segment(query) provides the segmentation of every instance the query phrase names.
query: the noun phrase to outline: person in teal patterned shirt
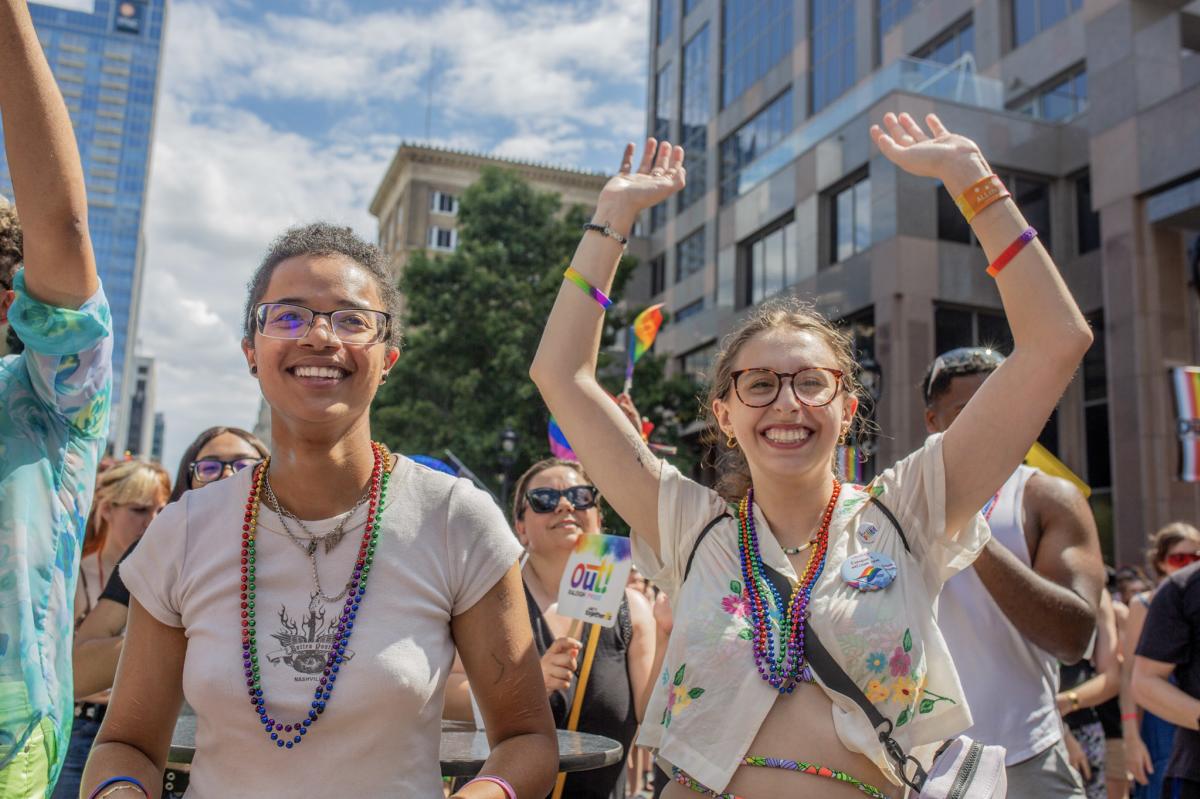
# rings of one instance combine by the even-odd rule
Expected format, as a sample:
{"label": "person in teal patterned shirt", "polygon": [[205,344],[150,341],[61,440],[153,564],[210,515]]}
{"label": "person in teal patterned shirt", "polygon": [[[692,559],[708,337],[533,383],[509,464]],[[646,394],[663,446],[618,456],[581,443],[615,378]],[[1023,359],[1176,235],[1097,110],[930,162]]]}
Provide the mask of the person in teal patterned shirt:
{"label": "person in teal patterned shirt", "polygon": [[109,309],[99,282],[87,226],[87,196],[71,123],[31,23],[25,0],[0,0],[0,103],[7,157],[23,239],[16,235],[14,214],[0,214],[8,230],[0,233],[0,340],[14,332],[24,351],[0,357],[0,589],[0,797],[49,796],[65,755],[73,713],[72,667],[73,603],[84,526],[108,429],[112,368],[112,333]]}

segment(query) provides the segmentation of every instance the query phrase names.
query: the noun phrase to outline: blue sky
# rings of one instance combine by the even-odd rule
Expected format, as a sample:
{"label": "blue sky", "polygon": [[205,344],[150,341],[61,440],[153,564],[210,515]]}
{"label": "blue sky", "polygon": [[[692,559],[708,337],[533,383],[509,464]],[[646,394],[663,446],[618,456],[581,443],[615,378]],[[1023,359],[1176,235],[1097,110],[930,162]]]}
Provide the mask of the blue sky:
{"label": "blue sky", "polygon": [[158,358],[157,408],[167,414],[166,462],[171,468],[195,434],[211,424],[253,425],[259,402],[257,384],[248,376],[238,344],[244,285],[271,239],[291,225],[321,218],[350,225],[372,241],[377,231],[366,208],[399,142],[426,140],[426,109],[431,77],[433,102],[428,141],[440,145],[597,170],[611,170],[624,142],[644,135],[648,0],[462,0],[455,2],[360,0],[179,0],[169,10],[146,222],[146,272],[139,340],[140,351]]}

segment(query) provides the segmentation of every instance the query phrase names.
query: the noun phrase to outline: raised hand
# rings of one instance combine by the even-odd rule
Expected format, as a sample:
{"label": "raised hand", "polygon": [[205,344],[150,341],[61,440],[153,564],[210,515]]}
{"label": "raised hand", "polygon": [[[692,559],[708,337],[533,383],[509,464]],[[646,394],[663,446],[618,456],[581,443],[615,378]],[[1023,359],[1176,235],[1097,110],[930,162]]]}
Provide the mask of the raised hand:
{"label": "raised hand", "polygon": [[633,171],[635,147],[632,143],[626,144],[619,172],[608,181],[601,193],[600,205],[618,204],[628,213],[634,214],[659,203],[684,187],[686,178],[684,163],[685,154],[682,147],[671,145],[668,141],[659,142],[652,137],[647,139],[642,158],[637,170]]}
{"label": "raised hand", "polygon": [[883,117],[883,126],[873,125],[869,131],[872,139],[887,158],[910,174],[941,179],[954,197],[976,180],[990,174],[991,170],[975,142],[961,135],[950,132],[935,114],[928,114],[925,121],[929,129],[928,133],[906,112],[898,116],[889,112]]}

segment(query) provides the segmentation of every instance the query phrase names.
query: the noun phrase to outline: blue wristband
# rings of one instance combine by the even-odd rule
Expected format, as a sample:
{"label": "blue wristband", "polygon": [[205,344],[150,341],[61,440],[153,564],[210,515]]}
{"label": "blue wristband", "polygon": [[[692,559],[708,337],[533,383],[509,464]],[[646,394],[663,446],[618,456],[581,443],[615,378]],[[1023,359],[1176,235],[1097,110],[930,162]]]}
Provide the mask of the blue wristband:
{"label": "blue wristband", "polygon": [[93,790],[87,799],[95,799],[102,790],[117,783],[124,782],[130,783],[139,789],[147,799],[149,799],[149,793],[141,782],[136,778],[129,776],[116,776],[108,779],[103,782]]}

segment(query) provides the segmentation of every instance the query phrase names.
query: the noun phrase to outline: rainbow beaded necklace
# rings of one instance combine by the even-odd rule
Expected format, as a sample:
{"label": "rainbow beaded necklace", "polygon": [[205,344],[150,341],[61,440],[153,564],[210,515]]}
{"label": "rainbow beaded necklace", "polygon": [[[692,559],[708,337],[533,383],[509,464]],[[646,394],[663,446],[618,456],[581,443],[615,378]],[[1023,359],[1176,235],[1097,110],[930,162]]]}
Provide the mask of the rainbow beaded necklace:
{"label": "rainbow beaded necklace", "polygon": [[[798,682],[811,682],[813,677],[805,656],[805,626],[812,589],[824,569],[830,523],[841,489],[841,482],[834,476],[832,496],[826,508],[804,571],[795,587],[780,618],[779,643],[776,647],[770,616],[771,608],[784,609],[783,598],[770,580],[765,577],[753,512],[754,492],[752,487],[738,505],[739,551],[743,579],[749,599],[754,660],[760,676],[780,693],[791,693]],[[763,585],[769,589],[770,598],[763,592]]]}
{"label": "rainbow beaded necklace", "polygon": [[255,575],[255,544],[258,515],[269,458],[265,459],[256,469],[245,510],[241,548],[241,595],[242,658],[250,702],[270,739],[279,747],[290,749],[302,742],[309,729],[324,712],[333,690],[365,591],[377,544],[379,527],[378,516],[384,505],[389,474],[384,466],[390,455],[382,444],[372,442],[374,458],[367,515],[362,541],[355,563],[335,638],[332,643],[307,718],[293,723],[282,723],[268,713],[261,681],[255,625],[256,580]]}

